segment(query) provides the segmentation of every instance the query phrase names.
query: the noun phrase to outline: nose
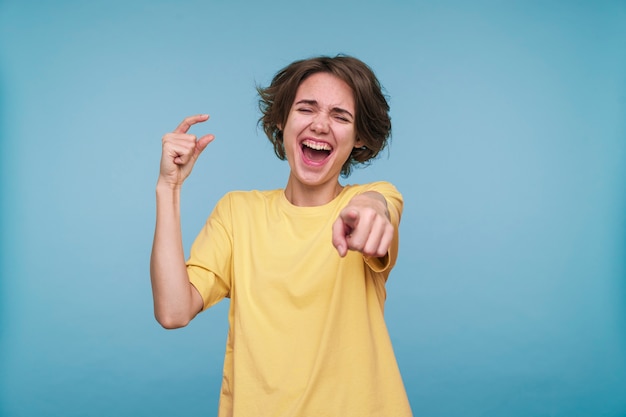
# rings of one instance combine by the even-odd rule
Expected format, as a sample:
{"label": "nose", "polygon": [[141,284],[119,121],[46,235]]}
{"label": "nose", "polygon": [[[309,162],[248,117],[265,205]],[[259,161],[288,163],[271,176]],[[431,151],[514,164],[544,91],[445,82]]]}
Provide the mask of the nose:
{"label": "nose", "polygon": [[311,123],[311,130],[315,132],[324,133],[328,132],[329,128],[329,122],[328,117],[327,115],[322,113],[323,112],[318,112],[314,118]]}

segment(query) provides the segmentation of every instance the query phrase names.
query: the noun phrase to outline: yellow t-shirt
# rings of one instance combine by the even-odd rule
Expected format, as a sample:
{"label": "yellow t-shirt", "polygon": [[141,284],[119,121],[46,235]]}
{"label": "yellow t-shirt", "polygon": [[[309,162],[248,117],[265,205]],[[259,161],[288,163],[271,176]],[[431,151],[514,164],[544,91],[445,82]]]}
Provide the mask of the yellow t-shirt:
{"label": "yellow t-shirt", "polygon": [[[401,194],[387,181],[363,185],[346,186],[338,196],[326,205],[314,207],[298,207],[288,203],[283,190],[230,192],[220,200],[193,245],[187,267],[191,282],[202,295],[205,309],[230,296],[229,325],[219,410],[219,417],[404,417],[412,414],[384,320],[385,282],[397,256],[398,242],[397,232],[403,203]],[[396,228],[396,234],[387,257],[367,259],[359,252],[349,251],[346,257],[341,258],[332,244],[332,226],[339,213],[356,194],[371,190],[378,191],[386,197],[392,223]]]}

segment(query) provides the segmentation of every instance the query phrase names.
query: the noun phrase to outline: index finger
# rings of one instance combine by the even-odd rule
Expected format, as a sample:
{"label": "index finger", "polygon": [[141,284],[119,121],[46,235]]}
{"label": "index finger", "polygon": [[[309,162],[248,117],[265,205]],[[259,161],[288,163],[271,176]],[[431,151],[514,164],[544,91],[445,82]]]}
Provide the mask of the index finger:
{"label": "index finger", "polygon": [[187,133],[191,126],[195,124],[203,122],[209,119],[209,114],[200,114],[185,118],[174,131],[174,133]]}
{"label": "index finger", "polygon": [[343,257],[345,256],[347,252],[346,229],[343,221],[340,216],[333,224],[332,229],[332,244],[337,250],[340,256]]}

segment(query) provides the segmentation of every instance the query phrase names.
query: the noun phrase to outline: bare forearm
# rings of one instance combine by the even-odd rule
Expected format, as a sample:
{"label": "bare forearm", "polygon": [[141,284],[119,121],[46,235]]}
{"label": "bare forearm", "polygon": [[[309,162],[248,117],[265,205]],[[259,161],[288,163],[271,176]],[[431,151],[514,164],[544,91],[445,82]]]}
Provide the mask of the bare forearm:
{"label": "bare forearm", "polygon": [[155,319],[164,327],[169,328],[183,327],[195,316],[201,307],[198,304],[194,290],[190,283],[186,269],[180,221],[180,188],[168,186],[159,183],[156,190],[157,202],[157,211],[155,232],[150,267],[154,304]]}
{"label": "bare forearm", "polygon": [[364,204],[371,205],[372,207],[377,206],[376,209],[380,211],[389,219],[390,217],[387,202],[384,196],[380,193],[376,191],[367,191],[354,197],[352,203],[356,203],[356,202]]}

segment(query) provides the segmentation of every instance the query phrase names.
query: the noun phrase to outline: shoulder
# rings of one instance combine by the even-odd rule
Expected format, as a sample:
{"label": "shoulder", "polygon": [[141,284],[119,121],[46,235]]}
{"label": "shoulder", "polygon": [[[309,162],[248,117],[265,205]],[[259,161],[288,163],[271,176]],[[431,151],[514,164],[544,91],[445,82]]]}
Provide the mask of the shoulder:
{"label": "shoulder", "polygon": [[255,208],[272,205],[280,196],[281,190],[275,189],[277,190],[254,190],[242,191],[240,190],[227,192],[216,204],[216,210],[227,210],[231,212],[236,211],[246,211],[246,209]]}
{"label": "shoulder", "polygon": [[273,207],[276,203],[280,194],[280,190],[259,191],[260,190],[241,191],[237,190],[228,192],[219,199],[215,205],[209,217],[208,221],[218,222],[231,229],[235,223],[244,223],[252,219],[262,215]]}

